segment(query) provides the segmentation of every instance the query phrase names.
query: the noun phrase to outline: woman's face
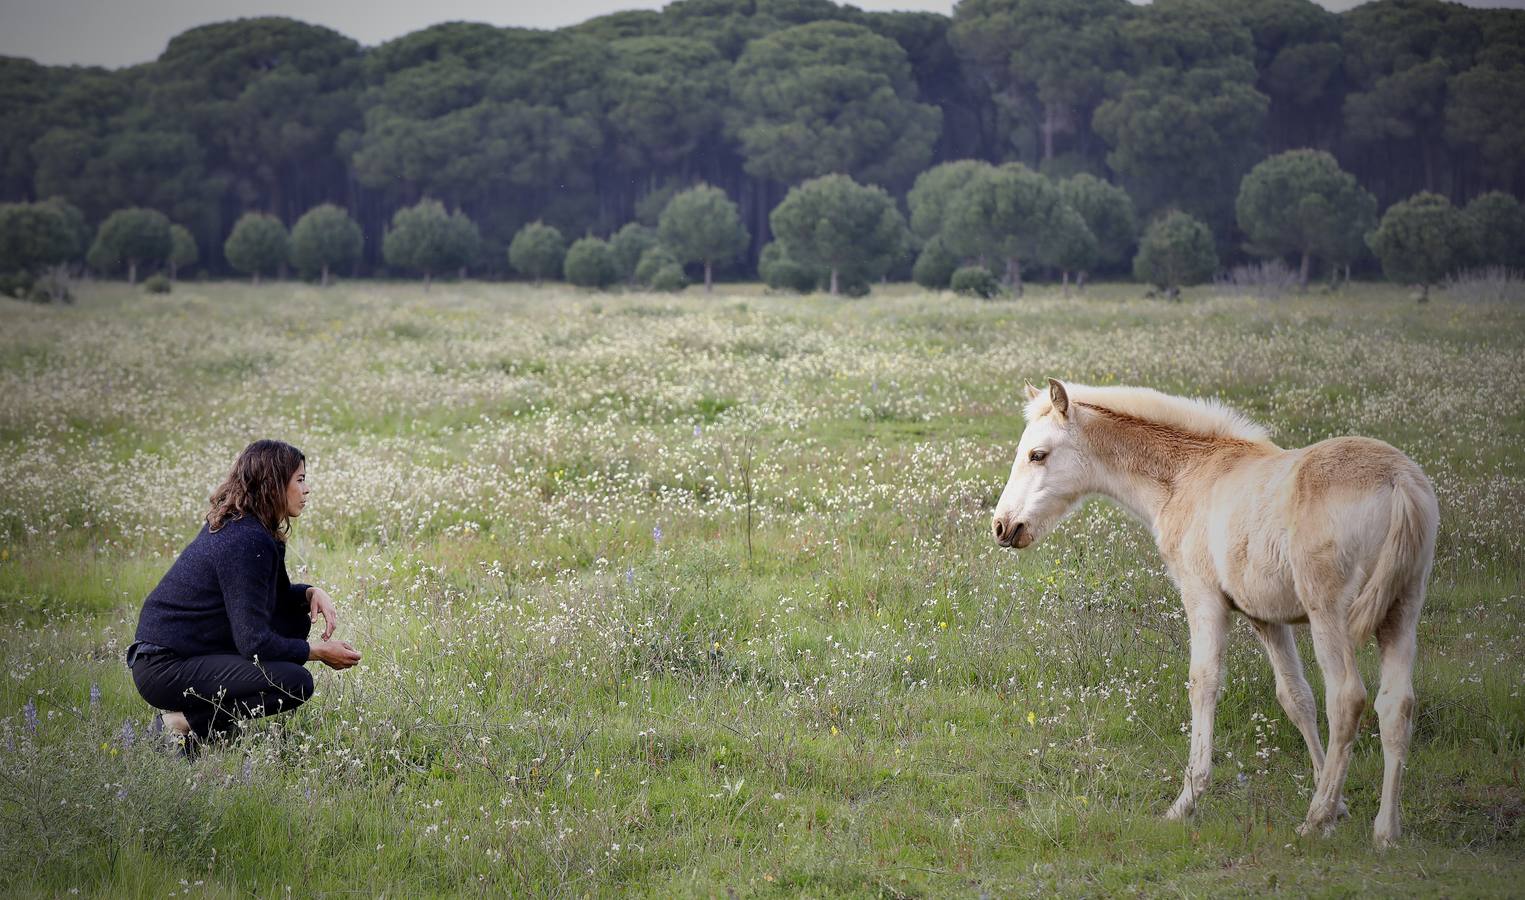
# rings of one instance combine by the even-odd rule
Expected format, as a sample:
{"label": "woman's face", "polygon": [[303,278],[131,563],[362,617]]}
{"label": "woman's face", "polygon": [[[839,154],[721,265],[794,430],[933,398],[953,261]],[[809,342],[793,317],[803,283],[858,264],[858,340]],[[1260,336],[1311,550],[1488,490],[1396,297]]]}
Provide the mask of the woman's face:
{"label": "woman's face", "polygon": [[287,516],[294,519],[300,515],[306,503],[310,488],[306,481],[305,472],[305,463],[301,463],[286,487]]}

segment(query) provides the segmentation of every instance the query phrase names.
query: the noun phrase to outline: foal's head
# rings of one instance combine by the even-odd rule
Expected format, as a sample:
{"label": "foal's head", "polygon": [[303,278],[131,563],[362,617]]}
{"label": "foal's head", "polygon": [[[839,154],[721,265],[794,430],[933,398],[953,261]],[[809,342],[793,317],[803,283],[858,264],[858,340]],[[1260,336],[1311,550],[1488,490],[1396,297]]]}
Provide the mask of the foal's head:
{"label": "foal's head", "polygon": [[1074,508],[1085,493],[1086,463],[1077,446],[1074,413],[1063,384],[1050,378],[1047,393],[1027,385],[1027,426],[1021,438],[1009,479],[995,509],[992,524],[993,536],[999,545],[1020,549],[1028,547]]}

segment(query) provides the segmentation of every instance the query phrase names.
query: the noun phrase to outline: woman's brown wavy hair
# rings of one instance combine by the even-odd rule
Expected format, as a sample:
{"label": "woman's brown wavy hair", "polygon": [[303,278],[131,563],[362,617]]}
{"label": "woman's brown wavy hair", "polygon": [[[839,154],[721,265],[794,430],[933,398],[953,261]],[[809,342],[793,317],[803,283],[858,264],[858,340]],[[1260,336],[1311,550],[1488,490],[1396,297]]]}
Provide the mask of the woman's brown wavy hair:
{"label": "woman's brown wavy hair", "polygon": [[258,519],[277,540],[284,541],[289,530],[289,518],[287,514],[286,490],[291,479],[305,460],[304,454],[292,445],[277,440],[258,440],[247,446],[235,461],[229,474],[210,497],[211,508],[205,517],[210,531],[216,532],[229,520],[251,515]]}

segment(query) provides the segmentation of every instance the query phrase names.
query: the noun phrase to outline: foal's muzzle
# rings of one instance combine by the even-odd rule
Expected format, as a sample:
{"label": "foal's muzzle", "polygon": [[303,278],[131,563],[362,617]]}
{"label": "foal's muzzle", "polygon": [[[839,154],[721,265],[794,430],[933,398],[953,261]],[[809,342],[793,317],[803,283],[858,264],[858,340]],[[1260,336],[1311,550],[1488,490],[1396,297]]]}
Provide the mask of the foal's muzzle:
{"label": "foal's muzzle", "polygon": [[1008,524],[1004,518],[997,517],[992,520],[992,530],[995,541],[1002,546],[1023,549],[1032,543],[1032,531],[1023,523]]}

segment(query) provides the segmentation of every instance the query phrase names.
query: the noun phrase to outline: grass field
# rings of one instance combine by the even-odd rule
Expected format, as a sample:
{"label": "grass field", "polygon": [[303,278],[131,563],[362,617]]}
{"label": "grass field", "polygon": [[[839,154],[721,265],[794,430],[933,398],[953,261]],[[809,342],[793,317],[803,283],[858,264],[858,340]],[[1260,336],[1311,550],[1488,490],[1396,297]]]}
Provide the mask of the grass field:
{"label": "grass field", "polygon": [[[1525,307],[1436,301],[1421,307],[1400,290],[1372,285],[1272,302],[1189,293],[1179,305],[1142,299],[1138,288],[1100,285],[1082,299],[1039,288],[1020,301],[979,302],[891,287],[863,300],[764,296],[756,287],[662,296],[473,285],[181,286],[165,297],[96,284],[69,308],[0,303],[0,876],[6,894],[128,896],[906,896],[1305,894],[1518,895],[1525,872],[1525,587]],[[1312,785],[1302,741],[1277,705],[1271,672],[1242,621],[1231,636],[1212,790],[1185,826],[1158,819],[1179,788],[1187,748],[1186,623],[1145,529],[1098,500],[1022,556],[994,546],[987,525],[1021,430],[1020,385],[1049,376],[1220,397],[1268,425],[1284,447],[1351,432],[1386,439],[1412,455],[1436,482],[1443,519],[1415,674],[1418,703],[1401,848],[1383,855],[1369,848],[1382,768],[1374,714],[1364,717],[1346,792],[1353,817],[1330,839],[1296,837]],[[270,435],[305,450],[314,494],[290,544],[292,577],[328,587],[365,662],[342,676],[314,664],[319,696],[294,714],[253,724],[235,744],[187,764],[149,748],[146,708],[121,661],[143,597],[198,528],[208,493],[246,442]],[[1375,651],[1360,657],[1373,691]]]}

